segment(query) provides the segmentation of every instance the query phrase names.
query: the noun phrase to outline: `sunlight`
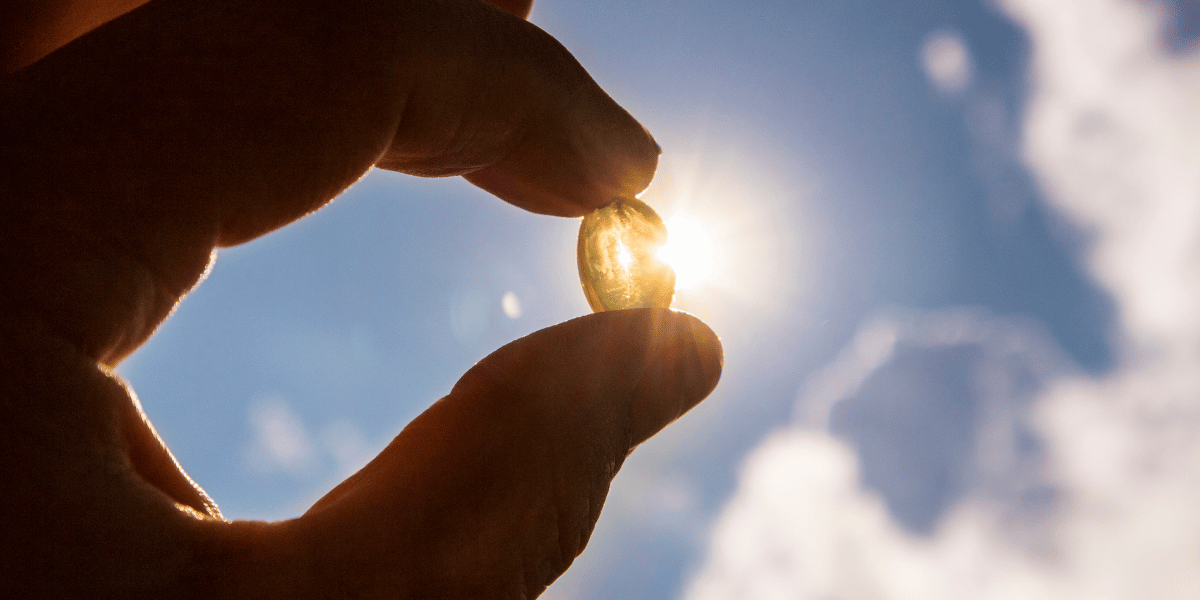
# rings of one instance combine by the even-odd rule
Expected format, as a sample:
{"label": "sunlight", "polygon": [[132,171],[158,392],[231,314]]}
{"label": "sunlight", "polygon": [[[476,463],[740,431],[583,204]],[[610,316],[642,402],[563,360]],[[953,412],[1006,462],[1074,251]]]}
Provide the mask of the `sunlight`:
{"label": "sunlight", "polygon": [[[772,327],[783,318],[795,323],[811,314],[807,305],[820,294],[809,280],[812,270],[808,259],[825,240],[828,230],[806,210],[814,189],[805,170],[793,170],[781,178],[777,170],[769,169],[774,154],[760,141],[718,143],[700,138],[694,147],[661,156],[654,180],[637,199],[659,214],[668,234],[664,245],[649,250],[656,262],[674,269],[676,277],[670,308],[696,316],[729,337],[730,347],[740,339],[751,346],[765,327]],[[618,271],[636,268],[649,257],[632,247],[625,248],[627,255],[612,241],[609,268]],[[573,279],[582,281],[577,250]],[[577,283],[564,283],[564,289],[575,292]],[[595,307],[584,283],[585,295],[591,308]],[[573,242],[578,250],[579,236],[576,232]]]}
{"label": "sunlight", "polygon": [[717,251],[716,241],[709,228],[698,219],[686,214],[676,214],[667,220],[668,240],[657,252],[657,257],[671,267],[676,272],[676,289],[686,289],[710,278],[714,274]]}
{"label": "sunlight", "polygon": [[698,316],[727,336],[735,332],[749,343],[767,326],[785,316],[794,322],[808,314],[807,305],[815,289],[809,285],[810,265],[807,259],[824,240],[825,230],[804,210],[813,191],[806,171],[794,170],[781,179],[778,170],[768,169],[774,155],[761,141],[741,143],[697,139],[696,147],[661,156],[656,177],[640,198],[661,214],[668,233],[667,242],[655,252],[657,258],[675,270],[677,279],[671,308]]}

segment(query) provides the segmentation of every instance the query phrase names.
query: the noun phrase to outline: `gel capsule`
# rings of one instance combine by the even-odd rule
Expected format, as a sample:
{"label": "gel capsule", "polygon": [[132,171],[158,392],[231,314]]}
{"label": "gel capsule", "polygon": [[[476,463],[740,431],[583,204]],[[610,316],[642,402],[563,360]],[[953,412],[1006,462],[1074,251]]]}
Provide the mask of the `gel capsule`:
{"label": "gel capsule", "polygon": [[660,217],[647,204],[635,199],[620,199],[585,216],[581,225],[578,242],[577,255],[581,283],[590,306],[595,312],[648,307],[669,308],[674,295],[675,273],[670,267],[657,258],[656,252],[667,240],[667,230]]}

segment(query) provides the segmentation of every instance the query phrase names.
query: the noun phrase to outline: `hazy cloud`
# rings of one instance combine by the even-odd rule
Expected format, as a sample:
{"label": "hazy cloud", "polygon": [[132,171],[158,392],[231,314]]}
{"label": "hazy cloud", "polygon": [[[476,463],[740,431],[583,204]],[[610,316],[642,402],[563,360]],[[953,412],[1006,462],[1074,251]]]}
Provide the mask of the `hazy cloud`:
{"label": "hazy cloud", "polygon": [[264,472],[281,471],[294,475],[302,475],[313,467],[316,455],[312,441],[305,427],[285,399],[277,395],[264,395],[254,399],[250,405],[248,419],[252,432],[252,439],[247,458],[249,466],[255,470]]}
{"label": "hazy cloud", "polygon": [[359,426],[349,421],[335,421],[319,427],[319,434],[314,435],[283,396],[276,394],[265,394],[257,397],[251,402],[248,413],[248,421],[251,427],[251,439],[246,455],[247,465],[251,470],[262,473],[283,473],[294,477],[312,479],[329,475],[332,466],[333,475],[339,478],[350,475],[366,464],[379,449],[371,447]]}
{"label": "hazy cloud", "polygon": [[504,314],[511,319],[519,319],[523,313],[521,303],[517,295],[512,291],[508,291],[503,296],[501,300],[501,304]]}

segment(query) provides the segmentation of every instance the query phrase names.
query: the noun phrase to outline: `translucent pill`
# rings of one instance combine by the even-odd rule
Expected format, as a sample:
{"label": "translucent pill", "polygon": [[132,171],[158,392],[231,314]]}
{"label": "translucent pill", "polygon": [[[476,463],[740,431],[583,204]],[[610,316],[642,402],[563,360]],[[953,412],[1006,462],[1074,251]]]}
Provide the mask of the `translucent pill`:
{"label": "translucent pill", "polygon": [[674,298],[675,272],[655,255],[667,239],[667,230],[660,217],[647,204],[635,199],[620,199],[585,216],[580,229],[577,254],[581,283],[590,306],[595,312],[648,307],[668,308]]}

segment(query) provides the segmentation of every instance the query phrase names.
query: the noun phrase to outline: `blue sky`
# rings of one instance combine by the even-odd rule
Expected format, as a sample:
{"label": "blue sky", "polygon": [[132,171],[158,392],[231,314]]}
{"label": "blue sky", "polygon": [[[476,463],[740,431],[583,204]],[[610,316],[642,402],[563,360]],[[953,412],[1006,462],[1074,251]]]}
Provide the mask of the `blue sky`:
{"label": "blue sky", "polygon": [[[543,0],[530,18],[569,47],[603,87],[649,128],[664,149],[659,175],[643,197],[665,216],[684,211],[708,224],[721,249],[716,275],[680,297],[679,306],[710,322],[726,344],[726,375],[712,398],[635,453],[619,475],[589,549],[547,595],[552,598],[803,598],[1100,597],[1195,597],[1200,556],[1187,536],[1200,531],[1190,509],[1200,497],[1200,444],[1195,317],[1200,145],[1200,67],[1190,51],[1197,13],[1189,2],[1131,3],[1109,0],[974,2],[769,1],[740,3],[663,0],[592,3]],[[374,171],[331,205],[292,227],[222,252],[209,279],[187,298],[154,338],[120,367],[179,461],[232,518],[292,517],[372,455],[476,361],[516,337],[587,312],[573,263],[577,221],[525,214],[456,179],[427,180]],[[1172,556],[1144,569],[1132,556]],[[1122,539],[1129,555],[1105,549]]]}

